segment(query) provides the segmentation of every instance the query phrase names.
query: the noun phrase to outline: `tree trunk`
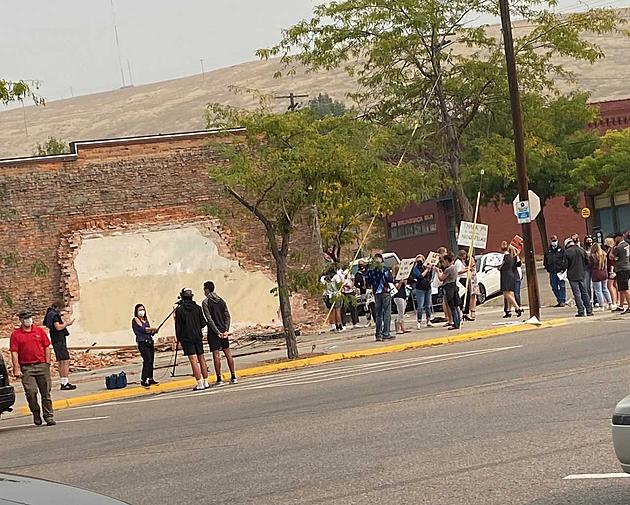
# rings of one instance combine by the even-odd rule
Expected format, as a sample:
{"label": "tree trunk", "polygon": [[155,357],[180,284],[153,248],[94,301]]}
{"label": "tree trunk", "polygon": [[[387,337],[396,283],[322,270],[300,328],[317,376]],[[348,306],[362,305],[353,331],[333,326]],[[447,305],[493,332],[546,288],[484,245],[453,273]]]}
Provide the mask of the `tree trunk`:
{"label": "tree trunk", "polygon": [[287,265],[287,256],[282,254],[278,254],[273,256],[276,262],[276,274],[278,285],[278,291],[280,310],[284,328],[287,351],[287,355],[289,359],[295,359],[299,357],[294,326],[292,316],[288,284]]}
{"label": "tree trunk", "polygon": [[540,234],[543,250],[543,254],[549,248],[548,239],[546,224],[546,219],[544,213],[545,203],[541,201],[541,209],[536,219],[536,223]]}
{"label": "tree trunk", "polygon": [[322,258],[322,254],[324,251],[323,242],[321,234],[321,228],[319,216],[319,211],[317,205],[318,204],[314,204],[311,209],[312,214],[313,218],[313,237],[316,244],[318,244],[319,256],[320,260]]}
{"label": "tree trunk", "polygon": [[440,113],[447,137],[449,174],[453,181],[454,189],[455,209],[456,219],[458,222],[462,220],[472,222],[474,217],[472,206],[464,190],[463,183],[461,179],[460,170],[461,148],[456,130],[446,102],[439,61],[434,62],[437,77],[436,86],[436,96],[439,103]]}

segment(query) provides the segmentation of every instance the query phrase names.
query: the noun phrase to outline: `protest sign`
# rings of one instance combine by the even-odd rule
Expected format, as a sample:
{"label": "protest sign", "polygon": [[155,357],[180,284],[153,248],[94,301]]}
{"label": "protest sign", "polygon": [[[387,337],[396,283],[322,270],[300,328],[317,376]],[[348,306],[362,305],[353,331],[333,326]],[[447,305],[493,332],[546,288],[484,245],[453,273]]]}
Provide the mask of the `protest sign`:
{"label": "protest sign", "polygon": [[463,246],[470,247],[472,242],[473,228],[475,232],[474,248],[479,249],[485,249],[487,245],[488,229],[488,225],[478,223],[475,225],[471,222],[462,221],[460,225],[457,243],[458,245]]}

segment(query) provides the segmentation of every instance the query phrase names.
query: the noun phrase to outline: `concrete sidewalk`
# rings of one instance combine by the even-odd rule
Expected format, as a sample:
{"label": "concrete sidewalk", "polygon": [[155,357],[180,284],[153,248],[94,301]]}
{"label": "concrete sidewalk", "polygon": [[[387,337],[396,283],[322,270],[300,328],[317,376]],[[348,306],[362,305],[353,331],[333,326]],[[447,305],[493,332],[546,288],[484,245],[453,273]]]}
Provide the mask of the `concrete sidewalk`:
{"label": "concrete sidewalk", "polygon": [[[377,343],[374,339],[374,328],[359,328],[338,333],[312,334],[298,337],[298,345],[301,355],[299,360],[287,361],[283,339],[250,343],[233,349],[239,377],[266,374],[344,359],[355,358],[490,337],[535,329],[533,325],[523,324],[526,319],[525,313],[521,318],[502,319],[502,309],[489,307],[478,314],[476,322],[468,322],[458,331],[449,331],[441,325],[431,328],[416,329],[415,314],[411,313],[406,314],[405,321],[409,332],[403,335],[397,335],[395,340]],[[175,377],[171,377],[174,352],[156,354],[156,369],[155,378],[161,384],[148,389],[139,386],[139,375],[142,363],[139,358],[123,367],[105,368],[82,373],[72,374],[71,379],[79,388],[74,391],[60,392],[58,382],[53,385],[53,397],[55,409],[60,409],[164,392],[191,388],[194,384],[186,358],[179,351]],[[543,327],[559,326],[585,320],[574,320],[574,309],[567,307],[560,309],[544,309]],[[106,390],[104,384],[105,377],[113,373],[119,373],[123,369],[128,375],[129,387],[118,390]],[[21,384],[15,383],[17,398],[14,412],[3,417],[28,414]],[[614,317],[609,313],[596,313],[596,318],[588,318],[599,320]],[[212,368],[212,357],[207,353],[208,364]],[[223,364],[224,377],[227,369],[224,359]],[[210,379],[214,379],[212,369]]]}

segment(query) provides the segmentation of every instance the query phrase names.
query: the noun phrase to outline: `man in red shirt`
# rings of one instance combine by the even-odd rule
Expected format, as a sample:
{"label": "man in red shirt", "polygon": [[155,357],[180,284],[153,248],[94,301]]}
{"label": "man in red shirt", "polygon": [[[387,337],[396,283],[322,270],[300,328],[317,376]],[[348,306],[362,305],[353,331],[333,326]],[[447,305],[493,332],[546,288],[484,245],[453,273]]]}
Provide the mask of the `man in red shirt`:
{"label": "man in red shirt", "polygon": [[16,378],[21,378],[28,404],[33,416],[34,425],[41,426],[43,422],[37,395],[39,390],[42,399],[43,417],[48,426],[55,425],[51,396],[51,377],[50,373],[51,353],[50,349],[51,341],[43,328],[33,324],[32,313],[28,310],[21,310],[18,315],[21,325],[13,331],[10,337],[10,349],[13,366],[13,373]]}

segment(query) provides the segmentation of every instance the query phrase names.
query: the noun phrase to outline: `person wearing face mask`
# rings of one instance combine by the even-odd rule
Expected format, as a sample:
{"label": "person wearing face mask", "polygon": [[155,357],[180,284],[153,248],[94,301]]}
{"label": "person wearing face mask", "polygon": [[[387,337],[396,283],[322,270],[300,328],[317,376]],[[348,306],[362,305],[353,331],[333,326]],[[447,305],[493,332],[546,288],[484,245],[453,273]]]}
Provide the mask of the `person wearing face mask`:
{"label": "person wearing face mask", "polygon": [[557,301],[556,307],[564,307],[566,303],[566,289],[564,279],[558,275],[564,273],[564,260],[565,250],[560,246],[557,235],[552,235],[549,249],[545,252],[544,259],[544,268],[549,274],[550,282],[552,290]]}
{"label": "person wearing face mask", "polygon": [[391,310],[391,295],[393,283],[393,279],[390,269],[384,264],[383,255],[379,253],[374,256],[373,263],[366,276],[367,287],[371,288],[374,294],[376,319],[376,341],[390,340]]}
{"label": "person wearing face mask", "polygon": [[[23,310],[18,313],[20,326],[13,331],[10,337],[10,350],[13,368],[13,374],[16,378],[21,379],[28,405],[33,417],[33,421],[36,426],[41,426],[44,420],[48,426],[56,425],[51,396],[51,387],[52,383],[50,371],[51,357],[51,342],[45,330],[41,327],[33,324],[33,316],[30,310]],[[38,392],[41,397],[43,413],[43,421],[38,398]]]}
{"label": "person wearing face mask", "polygon": [[431,319],[432,301],[432,291],[433,267],[424,265],[425,257],[420,254],[415,259],[415,263],[410,274],[409,282],[413,287],[416,301],[417,317],[417,329],[421,329],[422,325],[422,314],[425,313],[426,317],[426,327],[432,327]]}
{"label": "person wearing face mask", "polygon": [[367,269],[365,260],[359,260],[357,272],[354,277],[354,285],[359,291],[360,296],[363,303],[366,319],[366,327],[370,327],[372,323],[372,320],[376,321],[375,310],[375,305],[372,292],[368,289],[366,281]]}
{"label": "person wearing face mask", "polygon": [[153,336],[157,333],[157,329],[150,326],[145,307],[143,304],[137,304],[134,309],[134,317],[132,320],[132,329],[135,335],[136,342],[143,361],[141,377],[141,386],[148,387],[159,384],[153,377],[154,363],[154,356],[155,354]]}

